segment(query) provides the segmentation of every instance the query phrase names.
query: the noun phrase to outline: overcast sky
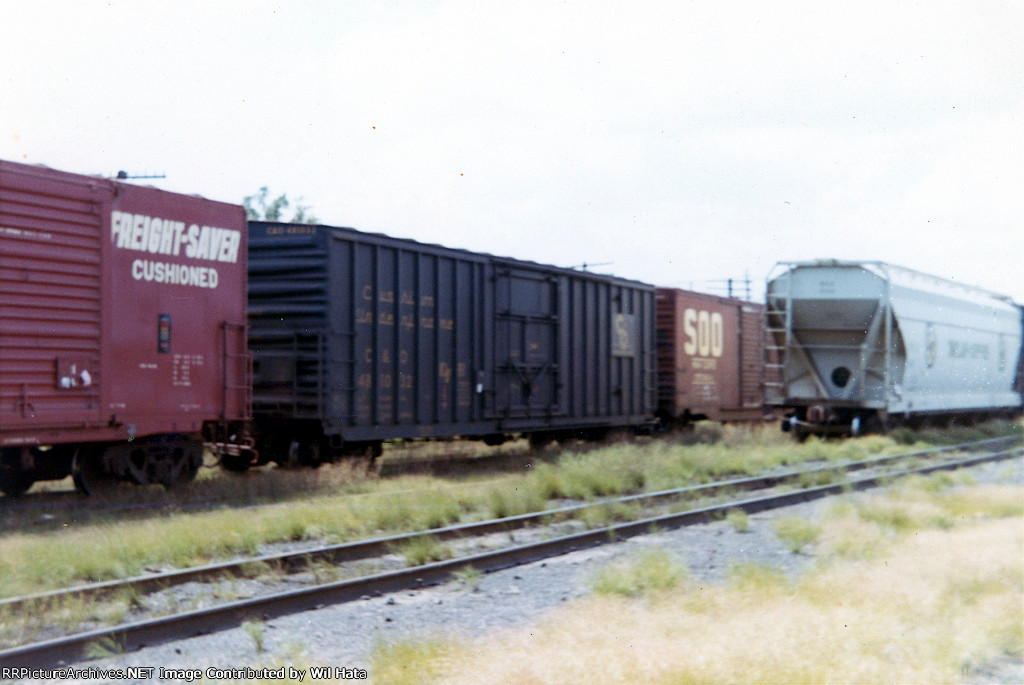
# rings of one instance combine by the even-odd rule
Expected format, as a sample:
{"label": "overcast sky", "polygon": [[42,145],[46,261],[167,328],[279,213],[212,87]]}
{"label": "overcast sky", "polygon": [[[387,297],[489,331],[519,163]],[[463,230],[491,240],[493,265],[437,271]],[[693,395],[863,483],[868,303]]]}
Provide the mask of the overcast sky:
{"label": "overcast sky", "polygon": [[719,279],[751,277],[755,300],[763,297],[764,279],[776,261],[830,257],[887,261],[1024,299],[1024,2],[779,2],[599,0],[488,2],[464,0],[276,2],[60,2],[0,0],[4,48],[0,71],[0,158],[85,173],[166,173],[157,186],[237,203],[263,185],[303,201],[322,222],[565,266],[579,265],[657,284],[711,290]]}

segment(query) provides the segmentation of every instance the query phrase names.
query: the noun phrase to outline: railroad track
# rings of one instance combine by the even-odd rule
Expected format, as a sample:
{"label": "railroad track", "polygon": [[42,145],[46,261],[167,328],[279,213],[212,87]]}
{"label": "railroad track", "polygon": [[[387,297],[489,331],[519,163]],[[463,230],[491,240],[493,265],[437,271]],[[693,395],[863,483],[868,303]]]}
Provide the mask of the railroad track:
{"label": "railroad track", "polygon": [[[1,600],[0,610],[27,611],[72,597],[98,598],[126,590],[140,595],[180,584],[242,574],[254,564],[267,564],[288,572],[302,569],[317,561],[336,564],[379,557],[412,540],[426,536],[443,541],[510,531],[573,516],[591,508],[622,504],[649,506],[668,500],[707,498],[727,492],[759,490],[835,477],[840,471],[848,473],[866,470],[878,471],[864,477],[752,497],[731,499],[678,512],[663,513],[544,540],[422,565],[240,600],[206,608],[83,632],[0,651],[0,667],[45,668],[81,660],[90,644],[107,641],[126,651],[235,627],[255,617],[264,620],[373,595],[441,583],[466,567],[489,572],[649,532],[653,529],[669,529],[712,520],[735,508],[751,514],[845,492],[870,488],[904,476],[967,467],[1021,455],[1024,447],[1016,436],[883,457],[841,465],[831,465],[621,497],[506,518],[230,562]],[[904,461],[930,459],[934,462],[893,470],[881,470]],[[960,459],[949,457],[957,452],[985,450]]]}

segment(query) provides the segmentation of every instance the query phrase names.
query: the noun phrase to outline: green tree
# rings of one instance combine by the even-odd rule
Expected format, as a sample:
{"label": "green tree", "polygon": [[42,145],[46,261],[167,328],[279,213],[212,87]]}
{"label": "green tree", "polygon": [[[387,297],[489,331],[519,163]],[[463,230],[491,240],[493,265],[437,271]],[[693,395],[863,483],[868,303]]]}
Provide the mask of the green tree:
{"label": "green tree", "polygon": [[291,204],[286,194],[283,193],[274,199],[268,201],[269,193],[267,186],[262,186],[257,193],[244,197],[243,202],[248,219],[280,222],[314,224],[319,223],[318,218],[308,213],[309,206],[300,204],[303,198],[296,200],[294,215],[289,219],[284,219],[284,212]]}

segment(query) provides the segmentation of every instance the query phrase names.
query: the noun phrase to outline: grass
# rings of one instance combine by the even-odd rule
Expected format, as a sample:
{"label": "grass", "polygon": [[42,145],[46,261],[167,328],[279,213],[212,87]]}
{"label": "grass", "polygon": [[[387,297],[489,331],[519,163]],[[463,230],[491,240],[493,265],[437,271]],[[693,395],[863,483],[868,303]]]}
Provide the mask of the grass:
{"label": "grass", "polygon": [[456,571],[453,575],[454,579],[461,584],[467,589],[474,592],[478,590],[483,576],[482,570],[472,566],[466,566]]}
{"label": "grass", "polygon": [[640,517],[641,509],[639,503],[633,502],[623,503],[617,502],[592,506],[578,513],[576,517],[589,528],[603,528],[619,522],[634,520]]}
{"label": "grass", "polygon": [[45,636],[52,637],[55,631],[66,632],[81,630],[83,626],[122,624],[127,615],[141,606],[140,598],[129,591],[105,600],[94,600],[76,596],[36,600],[22,610],[14,611],[9,608],[0,609],[0,648],[13,646]]}
{"label": "grass", "polygon": [[627,597],[636,597],[678,587],[686,580],[688,573],[685,567],[673,560],[664,550],[658,549],[645,553],[634,559],[603,567],[594,574],[590,580],[590,588],[597,594],[612,594]]}
{"label": "grass", "polygon": [[[527,470],[496,476],[493,472],[445,478],[418,475],[379,480],[365,473],[358,464],[331,465],[314,470],[259,469],[239,477],[204,469],[195,483],[167,492],[160,488],[127,488],[119,490],[113,511],[90,501],[87,506],[50,509],[43,518],[38,511],[5,502],[0,507],[0,524],[6,531],[0,542],[0,596],[18,595],[85,582],[137,575],[149,568],[180,568],[263,552],[266,545],[283,542],[335,543],[386,534],[424,530],[466,521],[519,514],[564,505],[566,500],[592,501],[610,495],[659,490],[735,476],[754,474],[802,462],[852,460],[907,450],[892,438],[873,436],[834,443],[811,438],[799,446],[773,426],[700,424],[690,432],[601,446],[583,451],[566,449]],[[634,515],[630,507],[602,507],[588,513],[588,525],[600,526]],[[997,432],[1021,434],[1021,424],[1005,423],[979,429],[987,436]],[[433,443],[431,449],[441,449],[449,443]],[[914,447],[928,446],[915,437]]]}
{"label": "grass", "polygon": [[819,524],[797,517],[781,517],[774,520],[772,524],[773,529],[776,534],[794,554],[800,553],[803,549],[817,541],[821,534],[822,528]]}
{"label": "grass", "polygon": [[85,653],[86,657],[90,659],[101,659],[119,656],[125,653],[124,646],[113,638],[109,637],[105,637],[97,641],[90,643],[86,646]]}
{"label": "grass", "polygon": [[728,576],[732,587],[761,594],[765,596],[778,595],[789,589],[791,585],[783,571],[764,563],[758,562],[748,562],[730,565]]}
{"label": "grass", "polygon": [[266,627],[264,622],[255,619],[251,619],[244,622],[241,627],[244,632],[252,639],[256,653],[260,654],[264,652],[266,647],[265,640],[265,633]]}
{"label": "grass", "polygon": [[938,446],[949,445],[1011,435],[1024,436],[1024,424],[1020,421],[1007,421],[997,420],[969,426],[961,426],[950,429],[944,429],[929,427],[916,430],[902,427],[889,432],[888,437],[898,443],[910,445],[924,444]]}
{"label": "grass", "polygon": [[836,484],[844,482],[848,480],[848,474],[840,468],[832,468],[803,474],[798,478],[796,486],[802,489],[807,489]]}
{"label": "grass", "polygon": [[413,638],[379,642],[375,645],[370,661],[370,668],[375,683],[386,683],[390,685],[420,685],[431,682],[440,674],[442,667],[440,662],[451,649],[453,644],[446,640],[426,640]]}
{"label": "grass", "polygon": [[726,520],[736,532],[741,533],[749,532],[750,526],[750,519],[748,514],[741,509],[730,509],[726,515]]}
{"label": "grass", "polygon": [[487,503],[489,507],[489,515],[494,518],[502,518],[511,517],[542,510],[546,507],[547,500],[537,489],[516,484],[511,484],[506,488],[491,488],[487,494]]}
{"label": "grass", "polygon": [[[646,577],[666,578],[667,555],[615,564],[598,574],[610,588],[559,608],[535,623],[474,638],[434,635],[376,649],[372,672],[378,682],[504,683],[629,682],[660,683],[758,682],[959,682],[984,677],[986,665],[1024,658],[1024,538],[1024,488],[1004,486],[946,485],[904,480],[893,492],[835,508],[823,523],[821,556],[827,561],[799,578],[787,578],[780,570],[761,564],[734,565],[726,582],[711,586],[685,582],[662,583],[663,589],[649,589]],[[823,543],[852,526],[877,526],[889,535],[869,557],[850,558]],[[933,516],[912,516],[898,525],[863,514],[905,499],[911,493],[914,507],[946,512],[950,526]]]}
{"label": "grass", "polygon": [[421,530],[448,524],[458,519],[473,499],[433,489],[408,491],[408,481],[387,483],[378,494],[361,497],[346,496],[313,498],[299,504],[259,507],[243,513],[234,508],[194,513],[181,512],[142,520],[95,521],[62,529],[55,545],[54,535],[26,532],[7,534],[0,542],[0,597],[21,594],[78,583],[139,575],[152,566],[183,568],[207,563],[212,559],[258,554],[266,543],[293,541],[336,542],[407,530]]}
{"label": "grass", "polygon": [[886,493],[853,504],[848,502],[833,506],[830,522],[821,538],[821,549],[829,556],[847,559],[876,559],[895,541],[924,529],[952,529],[962,525],[984,520],[1024,516],[1024,503],[1016,490],[999,486],[971,486],[969,474],[942,472],[925,477],[914,476],[903,479]]}
{"label": "grass", "polygon": [[441,561],[452,558],[454,554],[451,548],[440,543],[433,536],[425,535],[416,537],[401,545],[398,551],[405,559],[407,566],[418,566],[437,561]]}

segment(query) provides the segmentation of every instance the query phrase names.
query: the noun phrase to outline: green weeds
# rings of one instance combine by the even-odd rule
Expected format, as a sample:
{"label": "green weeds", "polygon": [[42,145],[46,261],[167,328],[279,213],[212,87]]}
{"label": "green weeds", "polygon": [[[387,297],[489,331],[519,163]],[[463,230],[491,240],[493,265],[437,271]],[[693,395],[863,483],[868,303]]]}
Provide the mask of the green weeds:
{"label": "green weeds", "polygon": [[577,517],[589,528],[599,528],[609,526],[615,523],[633,520],[639,518],[641,511],[640,505],[634,501],[629,503],[611,503],[592,506],[585,509],[578,513]]}
{"label": "green weeds", "polygon": [[505,518],[543,510],[548,502],[537,489],[523,484],[517,484],[504,487],[494,487],[488,492],[487,497],[490,513],[493,518]]}
{"label": "green weeds", "polygon": [[606,566],[598,570],[591,579],[590,584],[593,591],[600,594],[615,594],[629,597],[633,597],[658,591],[679,587],[688,578],[688,570],[669,556],[663,549],[648,551],[635,559]]}
{"label": "green weeds", "polygon": [[483,574],[481,570],[472,566],[465,566],[453,573],[453,577],[467,589],[473,592],[478,591]]}
{"label": "green weeds", "polygon": [[90,659],[100,659],[114,657],[123,655],[126,651],[123,645],[111,637],[105,637],[97,641],[90,643],[86,646],[85,653],[86,657]]}
{"label": "green weeds", "polygon": [[762,595],[777,594],[789,587],[789,582],[782,570],[764,563],[755,562],[733,564],[729,568],[728,576],[730,585],[737,588],[753,590]]}
{"label": "green weeds", "polygon": [[750,519],[748,514],[741,509],[730,509],[726,515],[726,520],[736,532],[741,533],[749,532],[750,526]]}
{"label": "green weeds", "polygon": [[261,655],[265,650],[265,633],[266,627],[264,622],[255,619],[251,619],[244,622],[241,626],[243,630],[253,641],[256,653]]}
{"label": "green weeds", "polygon": [[376,643],[369,658],[370,666],[375,681],[392,685],[418,685],[432,681],[441,673],[444,657],[456,649],[458,644],[450,638],[415,638],[391,641],[381,641]]}
{"label": "green weeds", "polygon": [[441,561],[452,558],[454,554],[451,548],[440,543],[431,536],[419,536],[401,545],[398,550],[405,559],[407,566],[418,566],[437,561]]}
{"label": "green weeds", "polygon": [[815,543],[821,535],[822,529],[821,525],[798,517],[780,517],[773,521],[772,526],[775,533],[787,546],[793,554],[798,554],[809,545]]}

